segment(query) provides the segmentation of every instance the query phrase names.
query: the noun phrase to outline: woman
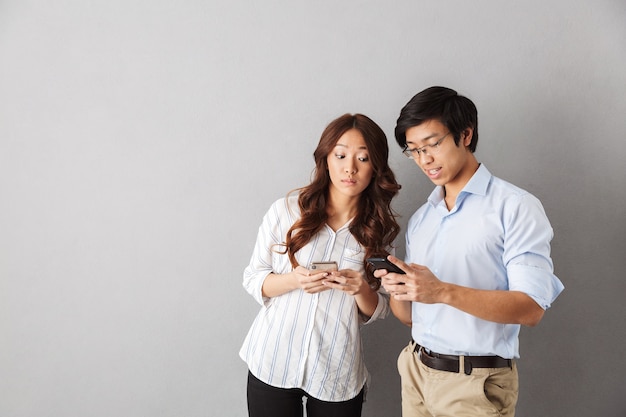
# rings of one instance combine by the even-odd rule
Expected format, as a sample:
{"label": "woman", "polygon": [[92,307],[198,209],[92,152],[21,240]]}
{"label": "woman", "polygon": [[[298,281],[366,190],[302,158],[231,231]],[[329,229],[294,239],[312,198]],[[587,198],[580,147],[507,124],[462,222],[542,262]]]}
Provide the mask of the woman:
{"label": "woman", "polygon": [[[361,346],[360,326],[386,316],[389,310],[388,299],[378,292],[381,284],[366,267],[366,257],[387,255],[400,229],[389,204],[400,188],[388,164],[388,146],[386,136],[379,126],[366,116],[346,114],[331,122],[324,131],[314,154],[316,166],[311,184],[275,202],[264,217],[250,263],[244,272],[243,286],[262,306],[241,348],[240,355],[248,364],[248,410],[251,417],[291,417],[303,414],[303,396],[306,400],[307,417],[360,416],[367,377]],[[317,262],[334,262],[339,266],[335,269],[319,271]]]}

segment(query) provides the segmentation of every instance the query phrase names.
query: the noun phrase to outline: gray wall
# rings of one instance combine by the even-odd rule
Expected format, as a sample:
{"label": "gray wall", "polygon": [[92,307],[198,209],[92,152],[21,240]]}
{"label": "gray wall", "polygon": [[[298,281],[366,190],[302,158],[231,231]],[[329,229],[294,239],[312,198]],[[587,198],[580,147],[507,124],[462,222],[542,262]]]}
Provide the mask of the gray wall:
{"label": "gray wall", "polygon": [[[479,108],[481,138],[477,155],[492,172],[533,192],[542,200],[554,227],[553,255],[557,272],[567,288],[538,327],[522,331],[519,416],[624,416],[625,335],[626,201],[626,5],[624,1],[354,1],[169,1],[159,0],[47,1],[3,0],[0,5],[0,416],[244,416],[246,367],[238,357],[238,349],[258,307],[241,287],[242,271],[247,264],[261,218],[271,202],[310,180],[312,152],[326,123],[344,112],[363,112],[381,124],[390,139],[392,165],[404,189],[394,202],[403,226],[433,187],[392,141],[393,127],[400,108],[415,92],[432,85],[447,85],[472,98]],[[399,389],[394,360],[410,334],[392,317],[364,329],[367,361],[374,380],[364,416],[399,416]]]}

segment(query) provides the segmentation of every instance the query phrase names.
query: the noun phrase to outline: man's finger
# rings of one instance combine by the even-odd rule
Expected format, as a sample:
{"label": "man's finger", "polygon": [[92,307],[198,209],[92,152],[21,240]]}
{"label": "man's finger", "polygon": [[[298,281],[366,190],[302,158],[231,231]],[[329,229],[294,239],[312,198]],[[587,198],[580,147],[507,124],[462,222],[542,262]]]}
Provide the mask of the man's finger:
{"label": "man's finger", "polygon": [[406,263],[400,259],[392,255],[388,255],[388,260],[392,262],[394,264],[399,267],[404,271],[406,272],[410,270],[410,266]]}

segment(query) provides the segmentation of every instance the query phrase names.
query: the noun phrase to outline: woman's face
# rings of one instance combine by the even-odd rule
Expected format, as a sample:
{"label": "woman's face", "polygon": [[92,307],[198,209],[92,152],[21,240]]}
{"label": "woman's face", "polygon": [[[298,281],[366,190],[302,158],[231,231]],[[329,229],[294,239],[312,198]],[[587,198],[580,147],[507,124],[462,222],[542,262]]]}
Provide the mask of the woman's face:
{"label": "woman's face", "polygon": [[350,129],[341,136],[337,142],[334,148],[327,157],[328,169],[331,181],[330,188],[331,195],[351,197],[357,197],[367,188],[373,177],[374,169],[369,157],[369,152],[361,132],[356,129]]}

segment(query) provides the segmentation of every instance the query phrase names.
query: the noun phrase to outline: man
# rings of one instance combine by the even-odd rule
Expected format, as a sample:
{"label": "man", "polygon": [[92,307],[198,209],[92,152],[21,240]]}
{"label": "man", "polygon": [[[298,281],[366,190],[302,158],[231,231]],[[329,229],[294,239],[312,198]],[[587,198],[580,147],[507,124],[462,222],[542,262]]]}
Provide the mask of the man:
{"label": "man", "polygon": [[403,416],[514,416],[518,394],[518,377],[515,359],[519,357],[519,333],[521,325],[536,326],[547,309],[563,289],[563,285],[554,274],[550,251],[552,228],[538,199],[524,190],[493,176],[473,155],[478,141],[477,110],[472,101],[448,88],[431,87],[415,95],[401,111],[395,131],[396,141],[436,186],[426,202],[409,220],[406,235],[406,263],[390,255],[389,260],[405,271],[406,275],[379,270],[375,273],[391,296],[391,307],[395,317],[412,328],[412,341],[399,355],[398,366],[401,379]]}

